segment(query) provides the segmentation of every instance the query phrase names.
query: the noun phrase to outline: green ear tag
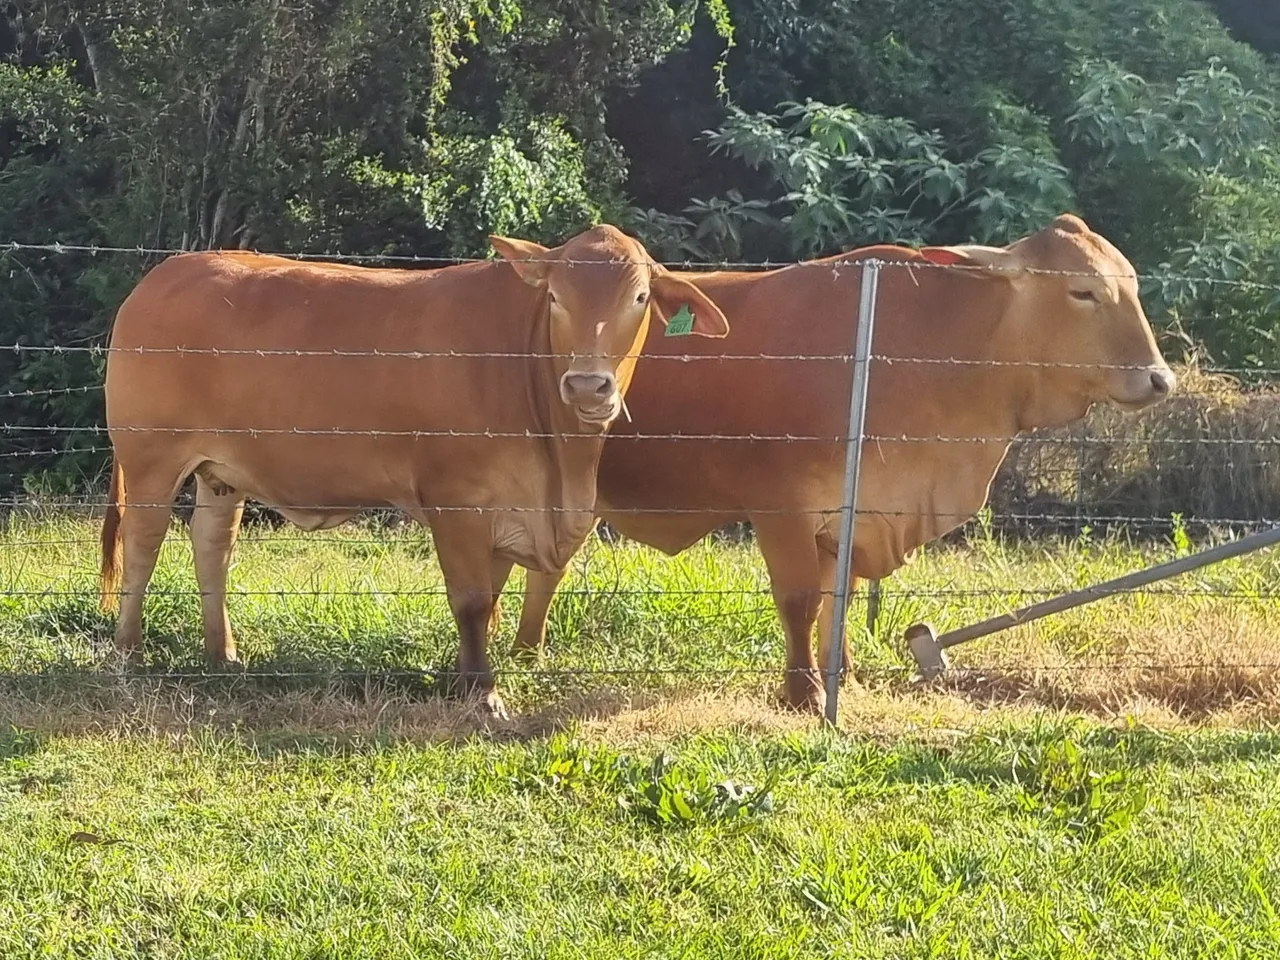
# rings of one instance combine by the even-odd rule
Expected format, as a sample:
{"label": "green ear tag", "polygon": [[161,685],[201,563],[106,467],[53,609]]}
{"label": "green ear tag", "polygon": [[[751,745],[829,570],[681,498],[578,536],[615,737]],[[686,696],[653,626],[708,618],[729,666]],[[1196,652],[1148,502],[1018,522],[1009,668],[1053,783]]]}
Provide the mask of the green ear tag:
{"label": "green ear tag", "polygon": [[688,305],[683,303],[678,312],[668,320],[665,331],[665,337],[691,335],[695,318]]}

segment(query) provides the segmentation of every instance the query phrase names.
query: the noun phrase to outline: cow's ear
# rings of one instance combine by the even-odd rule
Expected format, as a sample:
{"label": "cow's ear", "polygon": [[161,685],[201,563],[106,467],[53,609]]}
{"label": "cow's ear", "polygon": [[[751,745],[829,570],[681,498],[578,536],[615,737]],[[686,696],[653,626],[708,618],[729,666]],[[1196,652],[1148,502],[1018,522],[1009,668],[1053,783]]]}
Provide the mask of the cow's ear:
{"label": "cow's ear", "polygon": [[963,268],[972,275],[993,278],[1008,278],[1022,271],[1015,256],[1006,248],[977,245],[946,246],[924,247],[919,252],[924,259],[940,266],[954,266]]}
{"label": "cow's ear", "polygon": [[550,264],[545,258],[549,249],[535,242],[520,239],[489,235],[488,239],[496,251],[510,263],[524,282],[534,287],[545,287],[547,283],[547,274]]}
{"label": "cow's ear", "polygon": [[690,281],[670,275],[664,271],[653,275],[650,282],[651,300],[654,312],[665,326],[685,308],[692,316],[692,325],[686,332],[706,337],[720,338],[729,335],[729,321],[716,304]]}

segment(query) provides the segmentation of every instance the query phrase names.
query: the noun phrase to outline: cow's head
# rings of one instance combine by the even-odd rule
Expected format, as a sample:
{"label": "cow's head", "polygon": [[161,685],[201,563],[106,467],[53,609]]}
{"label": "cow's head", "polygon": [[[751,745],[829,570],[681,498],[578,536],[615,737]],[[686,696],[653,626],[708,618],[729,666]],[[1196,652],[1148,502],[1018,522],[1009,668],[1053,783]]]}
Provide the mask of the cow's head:
{"label": "cow's head", "polygon": [[1062,215],[1045,228],[1006,247],[963,246],[926,248],[920,252],[934,263],[979,268],[974,273],[1009,286],[998,337],[1011,360],[1026,363],[1033,394],[1029,399],[1038,425],[1066,422],[1083,415],[1092,403],[1109,401],[1127,410],[1141,409],[1170,395],[1177,381],[1161,354],[1139,299],[1137,279],[1131,263],[1110,243],[1073,215]]}
{"label": "cow's head", "polygon": [[728,334],[728,322],[718,307],[691,283],[670,274],[652,259],[643,246],[610,224],[592,228],[552,250],[529,241],[490,236],[491,243],[527,284],[543,291],[561,400],[572,408],[582,422],[605,427],[617,417],[653,313],[664,324],[684,306],[693,314],[692,334],[719,338]]}

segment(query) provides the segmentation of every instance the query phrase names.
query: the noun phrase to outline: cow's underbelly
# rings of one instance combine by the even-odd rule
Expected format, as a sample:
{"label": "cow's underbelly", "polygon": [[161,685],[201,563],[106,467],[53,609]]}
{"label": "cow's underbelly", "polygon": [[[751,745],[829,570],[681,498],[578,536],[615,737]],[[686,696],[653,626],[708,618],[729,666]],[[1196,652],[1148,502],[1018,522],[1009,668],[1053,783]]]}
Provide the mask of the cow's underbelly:
{"label": "cow's underbelly", "polygon": [[286,508],[275,505],[267,504],[291,523],[308,532],[332,529],[345,523],[357,516],[359,512],[310,511]]}
{"label": "cow's underbelly", "polygon": [[[909,562],[917,549],[946,535],[976,515],[986,502],[989,485],[1004,452],[993,445],[983,458],[971,455],[913,463],[907,457],[878,461],[865,459],[854,539],[853,575],[866,579],[883,579]],[[823,548],[835,553],[838,544],[843,493],[843,470],[831,471],[826,483],[808,502],[822,512],[818,536]]]}
{"label": "cow's underbelly", "polygon": [[741,511],[718,513],[701,513],[687,512],[666,514],[616,508],[601,501],[598,508],[599,515],[625,537],[674,556],[689,548],[717,528],[746,517]]}
{"label": "cow's underbelly", "polygon": [[364,510],[397,505],[395,496],[372,478],[369,483],[349,484],[325,472],[323,466],[311,470],[277,474],[247,469],[233,463],[205,460],[194,471],[220,496],[232,491],[270,507],[297,526],[308,531],[331,529],[352,519]]}

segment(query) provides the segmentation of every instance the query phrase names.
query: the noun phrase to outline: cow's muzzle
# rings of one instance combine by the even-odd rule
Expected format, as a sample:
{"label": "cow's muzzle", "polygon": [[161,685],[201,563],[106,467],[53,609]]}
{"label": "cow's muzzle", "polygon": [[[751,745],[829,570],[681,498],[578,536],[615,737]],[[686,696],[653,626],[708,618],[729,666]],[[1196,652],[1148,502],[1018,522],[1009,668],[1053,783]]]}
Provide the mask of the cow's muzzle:
{"label": "cow's muzzle", "polygon": [[1166,398],[1176,390],[1177,378],[1171,369],[1163,365],[1117,371],[1117,379],[1113,386],[1111,398],[1115,404],[1127,410],[1136,410],[1144,408]]}
{"label": "cow's muzzle", "polygon": [[567,404],[573,407],[579,419],[592,424],[607,424],[617,417],[621,410],[622,402],[616,378],[612,372],[604,371],[581,372],[569,371],[561,378],[560,385],[561,398]]}

